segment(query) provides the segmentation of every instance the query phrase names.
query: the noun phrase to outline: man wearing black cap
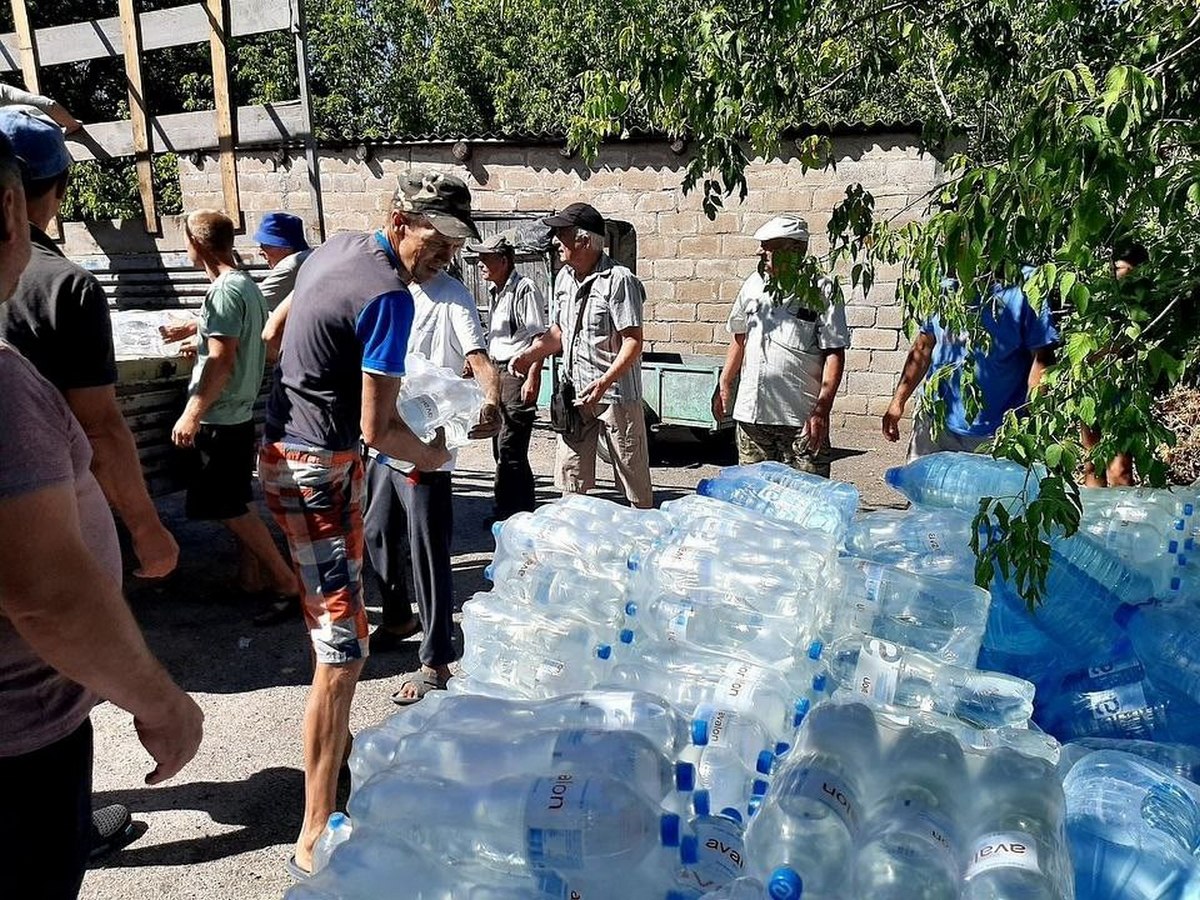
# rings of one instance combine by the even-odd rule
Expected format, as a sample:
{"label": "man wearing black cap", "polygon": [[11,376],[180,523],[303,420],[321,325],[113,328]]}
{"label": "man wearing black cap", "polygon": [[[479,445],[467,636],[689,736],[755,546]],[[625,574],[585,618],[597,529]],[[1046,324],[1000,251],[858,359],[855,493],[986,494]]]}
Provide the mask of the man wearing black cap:
{"label": "man wearing black cap", "polygon": [[267,503],[286,536],[300,580],[305,619],[317,661],[304,719],[305,813],[290,869],[301,876],[311,870],[313,845],[335,807],[338,772],[348,750],[349,711],[355,687],[368,652],[368,624],[362,591],[363,529],[363,463],[358,441],[394,459],[409,460],[419,471],[434,471],[450,459],[441,435],[429,444],[418,439],[398,415],[397,404],[414,313],[409,283],[428,279],[445,267],[467,237],[479,237],[471,217],[471,196],[464,182],[452,176],[420,172],[401,177],[385,226],[371,233],[341,233],[316,249],[300,271],[269,405],[259,471]]}
{"label": "man wearing black cap", "polygon": [[509,362],[528,349],[547,329],[543,297],[534,282],[516,270],[514,237],[511,232],[502,232],[478,243],[468,243],[466,249],[477,254],[480,272],[489,285],[491,300],[488,334],[488,352],[500,374],[502,422],[499,434],[493,439],[493,451],[496,462],[493,521],[503,520],[519,511],[533,511],[536,505],[534,476],[529,461],[529,447],[541,381],[542,361],[533,363],[524,377],[509,372]]}
{"label": "man wearing black cap", "polygon": [[629,269],[616,263],[603,252],[605,222],[595,208],[585,203],[576,203],[542,221],[554,230],[554,239],[563,264],[554,283],[554,319],[549,330],[510,362],[510,371],[524,376],[532,364],[562,350],[564,355],[563,376],[573,385],[581,423],[569,433],[561,433],[557,465],[563,493],[585,493],[594,487],[597,445],[602,434],[606,442],[617,479],[631,505],[648,509],[653,502],[640,370],[643,339],[644,287]]}

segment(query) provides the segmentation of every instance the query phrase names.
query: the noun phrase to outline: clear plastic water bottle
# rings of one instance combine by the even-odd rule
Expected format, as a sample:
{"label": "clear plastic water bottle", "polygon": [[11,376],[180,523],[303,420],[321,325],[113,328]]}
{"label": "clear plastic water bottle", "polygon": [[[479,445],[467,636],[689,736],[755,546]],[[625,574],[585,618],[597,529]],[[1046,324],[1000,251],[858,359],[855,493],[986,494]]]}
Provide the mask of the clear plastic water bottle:
{"label": "clear plastic water bottle", "polygon": [[876,900],[958,900],[961,888],[961,806],[969,795],[966,759],[958,740],[946,732],[909,727],[900,732],[890,750],[884,756],[874,801],[869,807],[866,825],[854,864],[854,896]]}
{"label": "clear plastic water bottle", "polygon": [[1162,527],[1162,523],[1172,523],[1178,519],[1190,520],[1196,513],[1196,496],[1193,490],[1182,488],[1160,489],[1137,487],[1116,486],[1104,488],[1080,488],[1080,496],[1082,508],[1081,523],[1090,523],[1116,519],[1128,523],[1146,522],[1155,523]]}
{"label": "clear plastic water bottle", "polygon": [[777,756],[786,752],[790,745],[774,743],[771,732],[755,716],[705,703],[695,707],[691,724],[691,737],[693,745],[718,747],[734,754],[746,764],[756,763],[764,751],[772,751]]}
{"label": "clear plastic water bottle", "polygon": [[630,600],[625,608],[629,626],[642,628],[659,641],[692,645],[737,654],[767,665],[781,662],[793,655],[799,636],[794,618],[764,615],[739,597],[710,589],[698,588],[687,593],[659,592],[642,601]]}
{"label": "clear plastic water bottle", "polygon": [[764,749],[750,768],[735,752],[721,747],[693,745],[684,749],[679,756],[680,761],[691,765],[694,769],[696,788],[705,792],[702,802],[707,811],[723,812],[730,809],[742,816],[746,815],[752,799],[764,796],[770,785],[770,776],[775,763],[775,753]]}
{"label": "clear plastic water bottle", "polygon": [[685,655],[672,648],[659,646],[654,657],[615,665],[607,676],[609,685],[650,692],[663,697],[682,709],[694,710],[703,703],[732,709],[757,717],[777,740],[784,740],[799,723],[805,708],[801,702],[805,698],[794,693],[786,678],[778,672],[749,662],[742,662],[715,654],[689,653]]}
{"label": "clear plastic water bottle", "polygon": [[1030,612],[1024,601],[1002,579],[995,579],[992,584],[988,621],[978,661],[979,668],[1007,673],[1023,678],[1040,686],[1049,684],[1082,655],[1057,642],[1041,626],[1039,617]]}
{"label": "clear plastic water bottle", "polygon": [[329,817],[324,831],[318,839],[313,848],[312,859],[312,871],[317,872],[324,868],[328,863],[335,849],[350,838],[353,830],[352,821],[343,812],[334,812]]}
{"label": "clear plastic water bottle", "polygon": [[485,646],[477,645],[460,660],[464,671],[449,682],[448,691],[461,694],[474,693],[496,697],[531,700],[552,698],[562,694],[589,690],[600,682],[609,678],[614,652],[612,645],[599,645],[586,657],[567,654],[554,654],[524,645],[507,645],[499,643]]}
{"label": "clear plastic water bottle", "polygon": [[872,711],[862,703],[822,703],[811,710],[800,733],[797,745],[781,762],[770,791],[747,829],[746,844],[753,874],[770,879],[779,867],[792,868],[803,881],[806,890],[818,896],[843,896],[849,875],[849,866],[863,818],[864,784],[878,766],[879,734]]}
{"label": "clear plastic water bottle", "polygon": [[964,666],[974,666],[986,627],[990,598],[988,592],[969,584],[921,577],[891,566],[848,557],[837,562],[838,580],[832,622],[827,634],[830,638],[866,634],[935,654],[943,661]]}
{"label": "clear plastic water bottle", "polygon": [[834,641],[822,654],[835,681],[842,687],[884,703],[939,712],[980,728],[1027,725],[1033,711],[1034,685],[1017,677],[972,669],[941,662],[936,656],[873,637],[848,636]]}
{"label": "clear plastic water bottle", "polygon": [[721,470],[718,477],[725,479],[731,479],[744,476],[758,478],[809,493],[828,501],[838,509],[847,522],[853,518],[859,508],[860,496],[855,485],[802,472],[777,461],[765,461],[755,464],[726,467]]}
{"label": "clear plastic water bottle", "polygon": [[632,536],[613,525],[602,525],[589,518],[579,522],[565,516],[544,515],[539,513],[518,513],[492,526],[498,547],[494,556],[497,564],[506,559],[528,557],[562,567],[573,567],[598,575],[620,573],[637,544],[637,536]]}
{"label": "clear plastic water bottle", "polygon": [[623,581],[588,574],[573,568],[562,568],[529,557],[509,557],[486,567],[483,576],[493,582],[492,592],[509,603],[530,607],[540,614],[555,617],[567,616],[585,622],[594,628],[614,632],[623,627],[627,587]]}
{"label": "clear plastic water bottle", "polygon": [[724,552],[720,547],[704,548],[688,543],[670,543],[653,548],[644,554],[634,552],[628,560],[628,567],[637,579],[633,588],[635,596],[654,590],[688,591],[702,589],[724,592],[740,598],[763,614],[789,617],[808,616],[815,602],[814,594],[825,567],[824,558],[802,552],[787,560],[766,553],[742,554]]}
{"label": "clear plastic water bottle", "polygon": [[1178,777],[1196,784],[1200,784],[1200,748],[1188,745],[1116,738],[1101,738],[1090,737],[1077,740],[1063,746],[1058,770],[1065,775],[1080,759],[1098,750],[1114,750],[1129,753],[1152,762]]}
{"label": "clear plastic water bottle", "polygon": [[1171,605],[1123,606],[1117,614],[1117,622],[1125,627],[1137,655],[1150,679],[1159,686],[1170,685],[1172,690],[1200,705],[1200,614],[1193,606]]}
{"label": "clear plastic water bottle", "polygon": [[596,881],[611,877],[613,872],[637,867],[655,845],[678,847],[682,831],[679,816],[661,813],[659,806],[622,779],[564,773],[542,777],[522,775],[500,779],[485,785],[469,785],[425,775],[416,778],[397,770],[378,774],[350,799],[349,811],[355,822],[386,830],[446,860],[449,865],[469,867],[476,862],[489,868],[512,872],[551,870],[566,878]]}
{"label": "clear plastic water bottle", "polygon": [[976,557],[966,554],[944,553],[931,553],[923,555],[917,555],[890,560],[881,560],[918,576],[960,582],[968,584],[975,584]]}
{"label": "clear plastic water bottle", "polygon": [[[715,890],[735,882],[745,874],[746,858],[744,843],[744,825],[741,815],[730,811],[726,814],[713,814],[706,811],[696,815],[689,821],[687,831],[681,842],[681,854],[685,863],[680,878],[680,887],[692,889],[696,894],[709,895]],[[696,799],[708,797],[704,791],[696,791]],[[701,802],[707,804],[707,799]]]}
{"label": "clear plastic water bottle", "polygon": [[1026,503],[1037,498],[1044,471],[1040,465],[1028,470],[1016,463],[972,453],[956,453],[940,452],[921,457],[904,466],[888,469],[884,481],[916,504],[928,507],[952,508],[974,515],[985,497],[1006,501],[1011,506],[1017,505],[1022,497]]}
{"label": "clear plastic water bottle", "polygon": [[928,508],[913,508],[908,510],[879,510],[863,514],[853,521],[847,534],[846,547],[852,555],[880,561],[889,561],[931,554],[970,554],[969,546],[975,530],[972,521],[972,515],[952,509]]}
{"label": "clear plastic water bottle", "polygon": [[988,754],[975,784],[971,807],[974,813],[964,876],[963,900],[997,900],[1001,898],[1044,898],[1048,900],[1069,900],[1074,896],[1072,872],[1066,843],[1063,794],[1053,766],[1045,760],[1025,756],[1003,747]]}
{"label": "clear plastic water bottle", "polygon": [[1067,827],[1074,861],[1076,896],[1080,900],[1152,900],[1200,896],[1200,866],[1193,852],[1200,843],[1200,790],[1154,764],[1127,753],[1106,750],[1092,753],[1079,760],[1063,780],[1067,806]]}
{"label": "clear plastic water bottle", "polygon": [[694,763],[673,764],[648,738],[631,731],[584,729],[530,731],[514,735],[501,732],[423,731],[404,736],[396,742],[392,766],[414,775],[427,774],[464,783],[486,783],[505,776],[560,771],[621,777],[649,797],[660,801],[674,790],[692,790],[695,783]]}
{"label": "clear plastic water bottle", "polygon": [[[767,551],[787,557],[794,552],[803,550],[826,558],[835,552],[837,546],[834,536],[825,532],[794,528],[772,520],[759,517],[753,520],[707,514],[679,521],[670,536],[671,542],[692,544],[704,548],[737,546],[756,555]],[[732,505],[718,501],[710,501],[729,509]]]}
{"label": "clear plastic water bottle", "polygon": [[785,524],[768,519],[760,513],[756,511],[732,505],[721,500],[696,493],[691,493],[662,503],[660,511],[672,524],[675,528],[686,527],[690,522],[701,519],[721,519],[751,524],[774,529],[788,529],[796,531]]}
{"label": "clear plastic water bottle", "polygon": [[473,379],[465,379],[451,369],[434,366],[422,356],[411,354],[406,358],[406,372],[397,401],[399,415],[418,437],[429,440],[438,428],[444,428],[447,446],[451,448],[463,446],[468,442],[467,434],[478,421],[484,398],[482,390]]}
{"label": "clear plastic water bottle", "polygon": [[792,870],[782,867],[778,872],[773,874],[766,885],[754,877],[740,878],[717,891],[706,895],[707,900],[793,900],[803,895],[803,880]]}
{"label": "clear plastic water bottle", "polygon": [[696,493],[759,512],[767,517],[799,528],[825,532],[841,540],[845,533],[847,523],[838,508],[827,499],[759,478],[743,476],[729,479],[721,478],[700,480]]}

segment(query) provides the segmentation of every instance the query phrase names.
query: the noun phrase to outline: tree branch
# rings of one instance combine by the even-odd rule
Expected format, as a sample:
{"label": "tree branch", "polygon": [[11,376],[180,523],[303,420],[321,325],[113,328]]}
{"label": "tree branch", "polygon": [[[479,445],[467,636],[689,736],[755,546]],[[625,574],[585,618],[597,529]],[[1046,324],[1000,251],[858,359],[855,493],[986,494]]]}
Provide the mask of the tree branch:
{"label": "tree branch", "polygon": [[[1146,68],[1147,75],[1152,74],[1156,74],[1163,69],[1166,65],[1185,53],[1190,49],[1200,43],[1200,34],[1198,36],[1162,59],[1157,61]],[[1189,24],[1185,30],[1189,30],[1200,23],[1200,13],[1198,13]]]}
{"label": "tree branch", "polygon": [[949,121],[953,122],[955,117],[953,111],[943,90],[938,77],[934,61],[932,54],[928,59],[929,69],[935,90]]}

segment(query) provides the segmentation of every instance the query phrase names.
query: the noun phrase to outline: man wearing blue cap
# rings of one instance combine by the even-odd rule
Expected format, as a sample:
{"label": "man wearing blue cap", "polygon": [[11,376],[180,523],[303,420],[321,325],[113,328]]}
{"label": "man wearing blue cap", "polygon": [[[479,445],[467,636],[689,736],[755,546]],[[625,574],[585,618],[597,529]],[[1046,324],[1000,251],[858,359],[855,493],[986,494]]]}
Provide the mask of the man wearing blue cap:
{"label": "man wearing blue cap", "polygon": [[[71,158],[59,127],[25,110],[0,110],[0,133],[8,139],[25,166],[26,197],[32,247],[31,261],[11,299],[0,307],[0,338],[15,346],[62,395],[87,436],[92,450],[91,468],[106,497],[128,527],[139,564],[134,574],[153,579],[173,572],[178,560],[178,544],[160,521],[145,484],[135,442],[118,405],[115,390],[117,375],[107,299],[95,277],[66,258],[44,231],[60,209],[68,181]],[[112,849],[132,835],[128,811],[118,806],[98,810],[93,838],[99,851]]]}
{"label": "man wearing blue cap", "polygon": [[267,345],[268,359],[277,359],[283,331],[283,325],[290,309],[292,293],[300,267],[312,252],[304,236],[304,222],[298,217],[284,212],[274,212],[265,214],[253,236],[271,271],[258,285],[272,313],[264,327],[263,338]]}

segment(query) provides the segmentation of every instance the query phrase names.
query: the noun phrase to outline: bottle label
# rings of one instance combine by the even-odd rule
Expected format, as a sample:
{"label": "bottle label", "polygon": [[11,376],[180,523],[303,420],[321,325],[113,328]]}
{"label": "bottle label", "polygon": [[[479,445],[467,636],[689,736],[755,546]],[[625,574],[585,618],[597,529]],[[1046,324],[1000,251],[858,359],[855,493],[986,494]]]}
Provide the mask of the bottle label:
{"label": "bottle label", "polygon": [[853,690],[883,703],[891,703],[895,698],[899,676],[902,652],[900,645],[876,638],[869,638],[862,644],[853,678]]}
{"label": "bottle label", "polygon": [[936,552],[940,552],[946,544],[945,540],[941,534],[936,531],[930,530],[925,533],[925,542],[930,550]]}
{"label": "bottle label", "polygon": [[694,883],[704,891],[711,891],[743,875],[745,866],[744,838],[742,826],[730,819],[718,816],[708,816],[694,820],[692,826],[699,845],[699,859],[694,865],[686,869],[683,874],[685,879]]}
{"label": "bottle label", "polygon": [[778,787],[782,796],[785,792],[800,797],[817,801],[831,809],[852,833],[858,830],[860,815],[857,799],[849,785],[837,773],[817,767],[806,767],[797,770],[790,780],[792,785]]}
{"label": "bottle label", "polygon": [[1140,670],[1140,662],[1135,659],[1126,659],[1107,663],[1097,666],[1089,667],[1087,671],[1088,677],[1095,680],[1104,679],[1132,670]]}
{"label": "bottle label", "polygon": [[422,394],[405,398],[403,402],[409,415],[415,412],[419,417],[416,422],[410,424],[419,428],[423,426],[427,427],[436,419],[438,412],[436,397],[426,394]]}
{"label": "bottle label", "polygon": [[1036,842],[1030,835],[1020,832],[1006,832],[986,835],[977,842],[964,876],[968,880],[979,874],[999,868],[1012,868],[1035,872],[1040,872]]}
{"label": "bottle label", "polygon": [[573,824],[587,820],[584,811],[588,785],[587,779],[578,779],[573,773],[562,773],[553,777],[537,779],[532,786],[526,806],[525,825],[527,857],[530,867],[536,869],[577,870],[583,867],[584,855],[583,831]]}
{"label": "bottle label", "polygon": [[537,667],[534,674],[534,681],[539,684],[557,679],[565,671],[566,665],[564,661],[553,659],[544,659]]}
{"label": "bottle label", "polygon": [[732,740],[730,726],[736,715],[732,711],[725,709],[717,709],[709,719],[708,728],[708,746],[713,747],[725,746]]}
{"label": "bottle label", "polygon": [[760,667],[750,663],[735,662],[728,664],[715,692],[715,699],[719,702],[726,702],[738,706],[745,706],[754,688],[764,677],[764,670]]}
{"label": "bottle label", "polygon": [[665,630],[665,637],[668,642],[686,641],[689,623],[694,611],[693,607],[690,603],[663,601],[663,611],[667,618]]}
{"label": "bottle label", "polygon": [[1141,682],[1136,682],[1117,686],[1109,690],[1093,692],[1084,696],[1090,706],[1093,718],[1098,721],[1103,721],[1122,718],[1134,711],[1143,709],[1148,706]]}
{"label": "bottle label", "polygon": [[902,831],[927,838],[936,852],[945,857],[953,863],[958,860],[958,848],[951,842],[952,826],[949,820],[939,815],[926,804],[919,801],[897,799],[891,804],[883,818]]}
{"label": "bottle label", "polygon": [[884,572],[883,567],[877,564],[869,564],[863,569],[864,579],[864,589],[861,598],[856,601],[854,605],[853,628],[865,631],[870,629],[881,607],[880,590]]}

